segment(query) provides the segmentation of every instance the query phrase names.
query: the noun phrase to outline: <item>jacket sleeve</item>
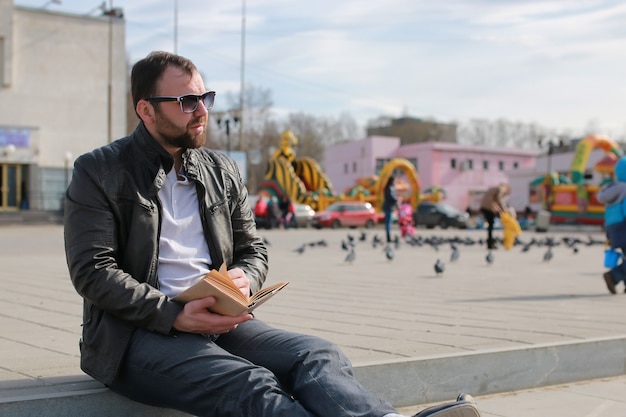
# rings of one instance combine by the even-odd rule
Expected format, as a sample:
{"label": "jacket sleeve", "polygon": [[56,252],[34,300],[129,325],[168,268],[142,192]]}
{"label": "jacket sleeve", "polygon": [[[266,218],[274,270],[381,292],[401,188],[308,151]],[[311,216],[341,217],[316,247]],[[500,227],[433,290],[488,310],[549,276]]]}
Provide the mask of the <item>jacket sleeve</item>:
{"label": "jacket sleeve", "polygon": [[[216,218],[209,220],[212,231],[212,238],[210,244],[216,248],[230,269],[237,267],[243,269],[250,282],[252,295],[261,289],[268,273],[268,253],[262,239],[257,231],[253,213],[248,198],[248,192],[245,186],[239,170],[233,159],[220,153],[210,152],[211,158],[224,170],[223,176],[228,179],[224,189],[227,194],[229,211],[223,214],[224,218],[220,220]],[[221,180],[213,180],[218,182],[213,189],[213,193],[220,189]],[[233,236],[229,240],[227,236]]]}
{"label": "jacket sleeve", "polygon": [[[142,263],[126,261],[128,242],[120,242],[120,236],[128,234],[124,224],[120,221],[119,204],[138,206],[136,202],[126,199],[120,190],[106,184],[119,184],[119,179],[111,181],[114,169],[98,171],[94,169],[95,159],[88,154],[76,160],[72,180],[66,193],[64,223],[64,236],[67,262],[71,280],[77,292],[90,304],[132,325],[163,333],[169,333],[173,323],[181,309],[181,305],[170,300],[154,286],[147,283],[151,269],[152,257],[156,238],[143,235],[144,245],[132,248],[139,258],[147,258]],[[147,231],[155,227],[148,223],[153,216],[147,214],[132,227],[144,227]]]}
{"label": "jacket sleeve", "polygon": [[602,188],[596,195],[597,200],[601,203],[607,205],[615,204],[620,201],[624,200],[626,197],[626,183],[619,182],[615,182],[607,185]]}

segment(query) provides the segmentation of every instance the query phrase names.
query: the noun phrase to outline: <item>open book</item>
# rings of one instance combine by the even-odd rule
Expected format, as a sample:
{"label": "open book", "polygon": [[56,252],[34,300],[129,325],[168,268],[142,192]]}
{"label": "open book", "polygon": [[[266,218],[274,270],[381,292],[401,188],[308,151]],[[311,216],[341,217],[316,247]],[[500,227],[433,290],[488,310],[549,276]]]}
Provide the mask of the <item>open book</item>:
{"label": "open book", "polygon": [[281,282],[262,289],[250,297],[246,297],[234,283],[227,273],[226,265],[222,264],[219,271],[213,269],[197,282],[193,285],[172,299],[184,303],[194,300],[211,296],[216,297],[216,302],[210,309],[212,312],[229,316],[235,316],[247,311],[251,312],[256,308],[267,301],[287,285],[290,282]]}

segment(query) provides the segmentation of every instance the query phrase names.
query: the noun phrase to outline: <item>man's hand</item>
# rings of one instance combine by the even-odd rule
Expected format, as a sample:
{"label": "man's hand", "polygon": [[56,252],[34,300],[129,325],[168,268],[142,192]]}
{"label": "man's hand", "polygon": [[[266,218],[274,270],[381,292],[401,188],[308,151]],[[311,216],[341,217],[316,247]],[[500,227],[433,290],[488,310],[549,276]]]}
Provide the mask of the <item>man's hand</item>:
{"label": "man's hand", "polygon": [[207,297],[186,303],[183,309],[177,317],[172,328],[182,332],[206,334],[220,334],[225,333],[236,328],[238,324],[243,323],[253,318],[252,314],[244,313],[238,316],[225,316],[210,312],[209,308],[215,304],[216,300],[214,297]]}
{"label": "man's hand", "polygon": [[234,268],[227,271],[230,277],[246,298],[250,296],[250,280],[246,276],[243,270],[239,268]]}

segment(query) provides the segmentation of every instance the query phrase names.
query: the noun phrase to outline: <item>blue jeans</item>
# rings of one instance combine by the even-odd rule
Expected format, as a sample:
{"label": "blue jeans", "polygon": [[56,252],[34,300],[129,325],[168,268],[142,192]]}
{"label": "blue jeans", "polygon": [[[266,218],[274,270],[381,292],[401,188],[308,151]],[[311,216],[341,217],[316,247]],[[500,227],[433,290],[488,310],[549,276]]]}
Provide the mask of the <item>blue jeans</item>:
{"label": "blue jeans", "polygon": [[[626,222],[622,222],[615,224],[607,225],[607,236],[609,240],[611,248],[615,249],[619,248],[624,256],[626,256]],[[611,274],[612,274],[616,284],[622,281],[626,283],[626,264],[623,259],[620,263],[610,270]]]}
{"label": "blue jeans", "polygon": [[391,236],[392,216],[392,211],[385,211],[384,214],[384,221],[386,234],[386,238],[388,243],[391,242]]}
{"label": "blue jeans", "polygon": [[275,329],[255,319],[239,325],[235,330],[215,338],[186,333],[167,336],[141,329],[137,330],[118,376],[109,388],[136,401],[156,406],[176,409],[198,416],[213,416],[298,417],[302,416],[335,417],[345,416],[380,417],[395,411],[390,404],[368,391],[354,378],[350,362],[335,345],[320,338]]}

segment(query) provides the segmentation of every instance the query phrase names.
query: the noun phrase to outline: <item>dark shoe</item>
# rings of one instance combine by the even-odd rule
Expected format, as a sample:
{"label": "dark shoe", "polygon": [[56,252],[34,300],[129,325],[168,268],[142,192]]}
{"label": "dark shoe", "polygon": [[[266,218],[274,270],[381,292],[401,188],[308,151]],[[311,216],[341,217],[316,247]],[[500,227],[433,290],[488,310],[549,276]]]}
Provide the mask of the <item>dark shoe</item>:
{"label": "dark shoe", "polygon": [[615,281],[611,272],[607,270],[603,275],[605,281],[608,289],[611,294],[616,294]]}
{"label": "dark shoe", "polygon": [[475,404],[476,404],[476,402],[474,398],[470,395],[468,394],[462,393],[457,397],[457,401],[460,402],[469,402]]}
{"label": "dark shoe", "polygon": [[476,407],[474,398],[467,394],[461,394],[457,397],[457,401],[442,404],[424,409],[413,416],[414,417],[480,417],[480,413]]}

